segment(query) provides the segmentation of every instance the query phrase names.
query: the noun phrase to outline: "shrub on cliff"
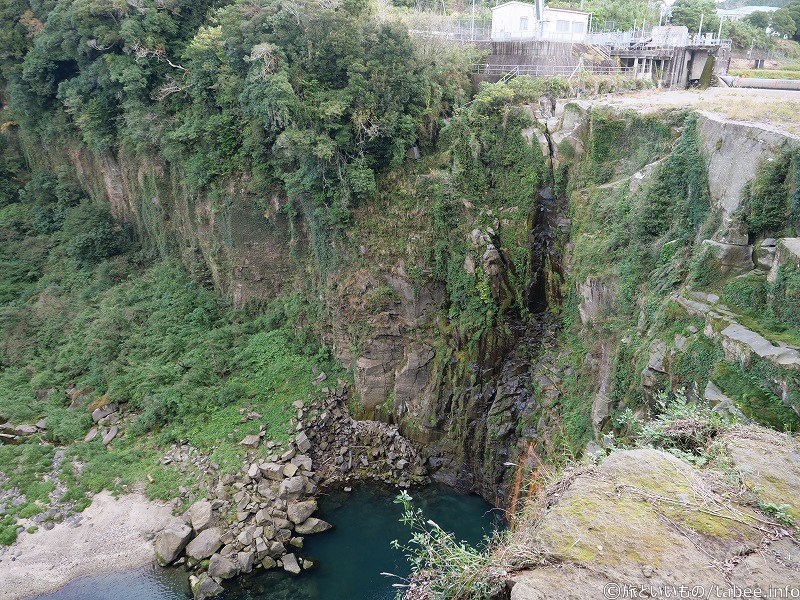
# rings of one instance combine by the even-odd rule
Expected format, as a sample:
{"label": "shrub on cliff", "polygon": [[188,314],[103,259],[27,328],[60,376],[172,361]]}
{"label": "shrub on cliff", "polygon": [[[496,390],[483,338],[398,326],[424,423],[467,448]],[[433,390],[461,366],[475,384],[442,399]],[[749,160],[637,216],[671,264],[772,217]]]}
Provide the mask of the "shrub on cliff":
{"label": "shrub on cliff", "polygon": [[432,598],[454,600],[490,600],[505,588],[505,570],[495,562],[491,551],[482,551],[456,539],[454,535],[446,531],[431,520],[426,520],[421,509],[414,508],[411,503],[412,497],[404,490],[393,501],[403,506],[403,512],[400,521],[412,530],[412,538],[406,546],[396,540],[391,543],[393,547],[404,551],[413,568],[409,585],[394,584],[403,591],[398,594],[398,599],[428,600]]}
{"label": "shrub on cliff", "polygon": [[649,239],[660,236],[672,229],[680,237],[686,239],[691,238],[705,219],[710,208],[707,167],[701,152],[696,115],[689,115],[685,120],[682,134],[674,149],[661,167],[657,177],[645,199],[636,224],[636,233],[643,239]]}
{"label": "shrub on cliff", "polygon": [[800,225],[800,160],[800,149],[786,149],[779,156],[760,165],[757,173],[753,180],[747,185],[745,201],[741,208],[748,232],[753,237],[787,232],[792,236]]}
{"label": "shrub on cliff", "polygon": [[20,191],[20,199],[30,207],[30,225],[37,234],[45,235],[54,233],[62,227],[65,219],[70,208],[78,205],[86,196],[75,177],[73,173],[60,169],[53,171],[38,168],[32,170],[29,178],[25,185]]}
{"label": "shrub on cliff", "polygon": [[82,264],[94,264],[123,252],[128,243],[128,235],[122,226],[115,223],[107,207],[92,203],[85,202],[69,210],[63,226],[62,233],[67,254]]}

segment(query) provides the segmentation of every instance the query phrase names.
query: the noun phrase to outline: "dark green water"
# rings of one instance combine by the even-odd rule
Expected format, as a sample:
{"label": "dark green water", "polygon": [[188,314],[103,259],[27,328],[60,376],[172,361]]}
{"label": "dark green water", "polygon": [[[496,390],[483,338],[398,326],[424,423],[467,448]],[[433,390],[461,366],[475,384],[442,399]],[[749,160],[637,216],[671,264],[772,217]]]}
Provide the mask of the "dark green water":
{"label": "dark green water", "polygon": [[[391,584],[403,581],[382,576],[381,572],[391,572],[401,577],[408,576],[409,569],[402,552],[390,548],[392,540],[408,541],[410,531],[398,522],[402,508],[392,502],[398,491],[387,486],[366,485],[355,488],[351,493],[333,492],[320,498],[319,516],[336,525],[334,530],[306,538],[306,545],[299,555],[314,560],[316,568],[295,578],[281,571],[252,574],[227,583],[223,600],[391,600],[396,593]],[[191,597],[186,584],[186,574],[179,570],[150,567],[132,572],[90,576],[74,581],[58,592],[39,597],[48,600],[116,600],[127,598],[142,600],[184,600]],[[415,506],[422,508],[426,516],[461,539],[476,545],[498,525],[497,513],[479,497],[461,495],[443,486],[432,485],[411,491]]]}

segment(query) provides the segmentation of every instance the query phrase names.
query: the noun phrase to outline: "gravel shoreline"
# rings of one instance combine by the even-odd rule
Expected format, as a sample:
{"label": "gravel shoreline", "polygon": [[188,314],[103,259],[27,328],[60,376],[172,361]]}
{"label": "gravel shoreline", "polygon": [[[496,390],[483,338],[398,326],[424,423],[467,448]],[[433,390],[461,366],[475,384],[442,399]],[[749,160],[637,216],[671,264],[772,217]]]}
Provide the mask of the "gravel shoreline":
{"label": "gravel shoreline", "polygon": [[0,554],[0,600],[21,600],[57,590],[72,580],[85,575],[128,570],[154,562],[152,539],[155,533],[167,526],[181,522],[180,517],[173,517],[171,505],[151,501],[140,494],[128,494],[116,499],[108,492],[102,492],[94,496],[92,503],[82,514],[82,520],[77,527],[64,523],[57,524],[52,530],[40,530],[32,534],[22,533],[17,542]]}

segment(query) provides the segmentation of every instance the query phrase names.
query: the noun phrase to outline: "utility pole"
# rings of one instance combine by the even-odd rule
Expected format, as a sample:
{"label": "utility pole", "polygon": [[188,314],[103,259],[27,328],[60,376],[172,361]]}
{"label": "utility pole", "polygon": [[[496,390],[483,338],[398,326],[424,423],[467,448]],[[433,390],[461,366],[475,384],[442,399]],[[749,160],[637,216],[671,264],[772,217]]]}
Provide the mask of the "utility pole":
{"label": "utility pole", "polygon": [[471,41],[475,41],[475,1],[477,0],[472,0],[471,26]]}
{"label": "utility pole", "polygon": [[704,13],[702,13],[701,16],[699,28],[698,33],[698,38],[702,35],[702,31],[704,19]]}
{"label": "utility pole", "polygon": [[721,38],[722,27],[724,19],[722,18],[720,18],[720,22],[717,39],[718,41],[722,39]]}

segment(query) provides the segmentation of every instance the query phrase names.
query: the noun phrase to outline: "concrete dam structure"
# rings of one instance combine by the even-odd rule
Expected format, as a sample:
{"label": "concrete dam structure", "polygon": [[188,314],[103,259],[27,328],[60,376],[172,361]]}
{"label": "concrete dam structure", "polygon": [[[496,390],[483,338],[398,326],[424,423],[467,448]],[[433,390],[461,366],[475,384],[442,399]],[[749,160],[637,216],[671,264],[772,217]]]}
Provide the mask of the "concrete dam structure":
{"label": "concrete dam structure", "polygon": [[604,75],[617,74],[637,79],[651,79],[657,86],[684,88],[699,82],[704,74],[720,76],[726,74],[730,58],[730,47],[723,43],[708,43],[704,40],[687,41],[687,45],[655,45],[633,40],[622,43],[612,43],[604,39],[602,44],[594,43],[569,43],[547,40],[507,41],[493,42],[485,64],[479,66],[475,75],[476,81],[497,81],[508,74],[538,76],[570,76],[580,71]]}

